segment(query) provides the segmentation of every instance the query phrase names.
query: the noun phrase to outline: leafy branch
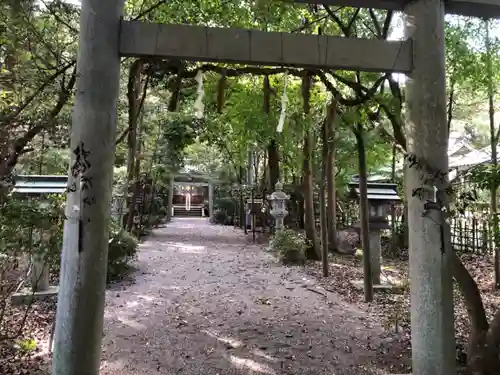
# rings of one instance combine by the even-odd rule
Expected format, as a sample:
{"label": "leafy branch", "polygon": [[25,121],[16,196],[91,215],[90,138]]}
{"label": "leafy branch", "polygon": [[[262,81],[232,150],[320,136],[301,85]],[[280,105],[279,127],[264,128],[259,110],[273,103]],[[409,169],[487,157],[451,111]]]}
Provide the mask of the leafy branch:
{"label": "leafy branch", "polygon": [[332,94],[340,104],[350,107],[360,105],[365,103],[373,97],[385,79],[385,76],[380,77],[370,88],[353,98],[345,98],[341,93],[330,81],[324,72],[320,70],[310,70],[290,68],[284,68],[280,67],[274,68],[249,67],[233,68],[227,68],[223,66],[212,64],[204,64],[198,67],[191,69],[179,70],[178,64],[165,61],[152,63],[148,72],[156,74],[161,73],[167,76],[173,74],[177,73],[179,77],[186,79],[196,77],[198,71],[217,73],[226,77],[239,77],[244,75],[265,76],[270,76],[280,74],[287,74],[302,79],[305,73],[313,77],[319,78],[324,85]]}

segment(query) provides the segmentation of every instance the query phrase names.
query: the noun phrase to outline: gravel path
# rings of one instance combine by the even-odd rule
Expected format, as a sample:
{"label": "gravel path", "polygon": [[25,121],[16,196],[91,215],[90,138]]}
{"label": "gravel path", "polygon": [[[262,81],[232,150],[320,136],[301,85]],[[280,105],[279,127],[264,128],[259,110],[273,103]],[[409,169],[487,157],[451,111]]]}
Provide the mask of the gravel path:
{"label": "gravel path", "polygon": [[210,225],[205,219],[176,219],[165,228],[158,229],[141,245],[134,283],[119,285],[108,292],[101,375],[183,374],[190,375],[262,374],[302,374],[306,375],[385,374],[371,365],[376,359],[377,352],[374,348],[379,342],[380,327],[373,327],[365,317],[366,313],[342,301],[339,296],[320,289],[297,267],[285,267],[278,264],[274,258],[255,245],[241,231],[228,227]]}

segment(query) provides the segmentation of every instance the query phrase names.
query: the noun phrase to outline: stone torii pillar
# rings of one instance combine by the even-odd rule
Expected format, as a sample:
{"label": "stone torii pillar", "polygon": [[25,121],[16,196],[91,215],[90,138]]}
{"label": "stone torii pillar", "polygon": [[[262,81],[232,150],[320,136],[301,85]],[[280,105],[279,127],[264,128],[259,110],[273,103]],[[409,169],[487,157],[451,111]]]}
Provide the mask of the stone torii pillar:
{"label": "stone torii pillar", "polygon": [[108,235],[116,128],[116,107],[119,88],[120,59],[119,48],[120,19],[124,8],[124,0],[83,0],[81,5],[75,105],[73,111],[71,142],[72,153],[67,204],[67,218],[65,224],[61,266],[60,285],[57,308],[52,375],[98,375],[100,366],[107,266]]}
{"label": "stone torii pillar", "polygon": [[[448,246],[442,247],[441,231],[442,215],[436,210],[423,216],[425,199],[413,196],[414,189],[421,188],[427,184],[418,169],[406,167],[406,183],[408,206],[410,268],[413,375],[433,375],[456,374],[452,278],[450,258],[452,249]],[[415,155],[436,170],[448,173],[448,131],[446,118],[444,22],[445,9],[443,0],[413,0],[405,7],[406,21],[406,35],[413,38],[413,57],[414,69],[410,76],[406,88],[406,94],[408,114],[407,128],[408,140],[408,152]],[[435,186],[442,189],[445,183],[435,181]]]}

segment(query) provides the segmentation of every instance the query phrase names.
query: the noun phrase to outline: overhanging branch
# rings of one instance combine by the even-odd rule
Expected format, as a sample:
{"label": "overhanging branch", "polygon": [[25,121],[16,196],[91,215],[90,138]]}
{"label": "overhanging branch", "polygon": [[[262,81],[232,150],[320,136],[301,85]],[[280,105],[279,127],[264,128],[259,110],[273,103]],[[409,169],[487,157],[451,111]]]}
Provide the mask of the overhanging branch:
{"label": "overhanging branch", "polygon": [[50,76],[36,89],[34,93],[30,96],[14,110],[10,112],[6,111],[0,114],[0,125],[4,126],[15,119],[20,113],[24,110],[51,84],[60,76],[66,72],[69,68],[73,67],[76,63],[76,61],[72,61],[58,70]]}
{"label": "overhanging branch", "polygon": [[[338,102],[342,105],[351,107],[365,103],[372,98],[386,77],[382,76],[364,93],[360,93],[354,98],[345,98],[328,79],[325,73],[320,70],[307,70],[291,68],[264,68],[249,66],[228,69],[228,68],[213,64],[204,64],[196,68],[183,70],[180,74],[181,78],[194,78],[198,71],[219,73],[217,74],[223,74],[227,77],[239,77],[245,75],[268,76],[279,74],[287,74],[298,78],[302,78],[305,71],[309,72],[312,76],[316,76],[332,94]],[[166,73],[177,73],[177,64],[167,64],[159,67]],[[159,68],[152,66],[151,69]]]}

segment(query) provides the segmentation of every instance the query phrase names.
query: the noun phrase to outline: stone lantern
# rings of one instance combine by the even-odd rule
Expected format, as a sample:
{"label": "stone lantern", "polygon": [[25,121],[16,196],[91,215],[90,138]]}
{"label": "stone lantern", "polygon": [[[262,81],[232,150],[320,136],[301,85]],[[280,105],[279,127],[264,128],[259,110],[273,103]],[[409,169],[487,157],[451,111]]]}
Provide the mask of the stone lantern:
{"label": "stone lantern", "polygon": [[286,209],[286,201],[291,197],[283,191],[283,184],[279,182],[275,186],[275,190],[272,194],[267,196],[267,198],[271,203],[272,208],[270,214],[274,217],[275,221],[275,231],[283,230],[284,226],[284,218],[288,215],[288,211]]}
{"label": "stone lantern", "polygon": [[[397,185],[390,183],[367,183],[367,195],[369,207],[369,234],[370,252],[372,267],[372,276],[374,285],[381,285],[381,265],[382,261],[381,254],[381,234],[383,230],[390,228],[388,217],[390,205],[402,200],[397,194]],[[360,196],[359,183],[349,183],[351,198],[359,200]],[[360,223],[356,223],[355,227],[360,230]]]}
{"label": "stone lantern", "polygon": [[[21,175],[15,177],[14,181],[13,194],[16,198],[25,199],[35,199],[41,207],[48,205],[47,196],[54,194],[63,194],[67,191],[68,180],[67,176],[63,175],[59,176],[55,175]],[[11,302],[14,304],[31,303],[32,300],[40,300],[50,298],[56,296],[58,292],[58,286],[50,286],[49,267],[42,254],[33,254],[31,260],[32,264],[31,275],[31,288],[23,288],[11,296]],[[32,244],[40,241],[44,234],[32,230],[30,239]]]}

